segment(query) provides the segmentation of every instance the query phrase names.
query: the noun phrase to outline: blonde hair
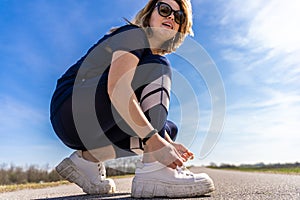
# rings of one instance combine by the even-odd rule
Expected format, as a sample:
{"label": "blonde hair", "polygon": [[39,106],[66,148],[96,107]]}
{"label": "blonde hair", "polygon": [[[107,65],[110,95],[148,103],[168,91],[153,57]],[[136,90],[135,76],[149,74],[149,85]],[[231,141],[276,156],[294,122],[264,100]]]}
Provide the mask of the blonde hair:
{"label": "blonde hair", "polygon": [[[193,23],[192,14],[192,8],[190,0],[173,0],[176,1],[185,15],[185,21],[180,27],[174,38],[169,40],[164,43],[162,47],[158,51],[158,53],[162,54],[162,55],[174,52],[183,42],[186,36],[189,35],[193,36],[193,32],[192,27]],[[152,13],[154,10],[156,6],[157,2],[162,1],[160,0],[149,0],[149,1],[145,6],[144,8],[139,11],[131,23],[136,25],[142,28],[149,30],[150,29],[150,25],[149,24]]]}

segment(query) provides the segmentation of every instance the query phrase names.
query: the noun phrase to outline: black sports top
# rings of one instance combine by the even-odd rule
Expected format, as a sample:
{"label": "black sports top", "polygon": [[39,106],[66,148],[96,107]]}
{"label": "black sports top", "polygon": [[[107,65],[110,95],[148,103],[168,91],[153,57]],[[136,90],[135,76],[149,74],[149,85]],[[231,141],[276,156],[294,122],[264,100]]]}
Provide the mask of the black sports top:
{"label": "black sports top", "polygon": [[[137,69],[140,71],[144,70],[138,67],[141,66],[150,63],[155,63],[164,66],[152,73],[154,81],[157,77],[162,75],[161,73],[171,76],[169,69],[170,65],[167,59],[163,56],[152,54],[151,50],[150,50],[147,36],[143,29],[134,25],[124,25],[113,32],[106,35],[102,38],[93,46],[87,52],[78,62],[73,65],[64,73],[60,79],[58,79],[55,91],[51,100],[50,115],[51,119],[55,114],[56,112],[66,99],[72,95],[74,90],[74,86],[85,89],[89,87],[97,87],[97,93],[100,92],[107,94],[107,91],[100,91],[106,89],[106,87],[99,87],[99,85],[107,85],[107,79],[113,52],[120,50],[127,51],[133,54],[139,58],[139,63]],[[133,80],[133,84],[136,83],[140,86],[142,80],[147,81],[139,75],[138,78]],[[110,102],[102,102],[107,105],[100,106],[110,106]],[[143,74],[148,78],[149,73],[147,72]],[[139,89],[133,85],[134,90]],[[152,70],[148,67],[146,71]],[[152,81],[150,79],[146,82]]]}

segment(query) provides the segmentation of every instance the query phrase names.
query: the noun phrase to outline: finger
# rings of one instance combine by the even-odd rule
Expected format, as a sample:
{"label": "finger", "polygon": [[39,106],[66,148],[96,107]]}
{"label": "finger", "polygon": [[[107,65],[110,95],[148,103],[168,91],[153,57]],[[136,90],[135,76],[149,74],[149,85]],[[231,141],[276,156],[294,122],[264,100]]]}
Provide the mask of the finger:
{"label": "finger", "polygon": [[194,158],[194,154],[193,154],[188,158],[191,160],[195,159]]}
{"label": "finger", "polygon": [[186,152],[181,154],[181,158],[185,159],[182,161],[187,162],[189,160],[193,160],[194,158],[194,154],[190,152]]}
{"label": "finger", "polygon": [[177,165],[173,163],[170,164],[166,166],[173,169],[176,169]]}
{"label": "finger", "polygon": [[187,160],[191,158],[190,157],[187,153],[183,153],[181,156],[182,159],[183,157],[184,161],[184,162],[189,161]]}
{"label": "finger", "polygon": [[193,153],[189,151],[189,155],[191,160],[195,159],[194,158],[194,153]]}
{"label": "finger", "polygon": [[194,159],[194,155],[188,155],[187,158],[187,160],[193,160]]}
{"label": "finger", "polygon": [[194,153],[190,152],[192,151],[187,150],[183,153],[189,156],[194,156]]}
{"label": "finger", "polygon": [[183,161],[180,159],[178,159],[173,162],[175,165],[180,167],[183,166]]}

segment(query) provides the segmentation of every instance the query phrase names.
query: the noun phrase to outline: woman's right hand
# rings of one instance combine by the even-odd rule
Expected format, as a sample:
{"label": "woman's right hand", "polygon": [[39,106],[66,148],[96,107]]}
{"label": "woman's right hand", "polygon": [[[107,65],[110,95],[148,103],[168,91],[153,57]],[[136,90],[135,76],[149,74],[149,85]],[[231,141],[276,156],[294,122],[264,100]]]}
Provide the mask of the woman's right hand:
{"label": "woman's right hand", "polygon": [[157,133],[152,136],[147,142],[144,148],[145,148],[144,153],[144,161],[148,162],[152,162],[157,161],[169,167],[175,169],[178,165],[180,168],[183,164],[183,161],[180,154],[179,153],[173,145],[168,142],[164,139]]}

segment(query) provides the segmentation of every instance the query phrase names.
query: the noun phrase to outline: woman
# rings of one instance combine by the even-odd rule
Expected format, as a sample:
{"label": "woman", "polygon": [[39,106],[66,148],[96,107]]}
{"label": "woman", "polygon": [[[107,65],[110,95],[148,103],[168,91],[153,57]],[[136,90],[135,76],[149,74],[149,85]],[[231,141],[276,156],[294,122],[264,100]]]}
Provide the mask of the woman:
{"label": "woman", "polygon": [[213,181],[205,174],[193,174],[180,169],[184,162],[193,157],[193,153],[182,145],[174,142],[177,134],[177,128],[175,124],[167,120],[170,93],[171,77],[170,65],[164,54],[174,52],[188,34],[192,34],[192,19],[191,6],[189,0],[150,0],[130,24],[115,29],[101,39],[75,64],[59,79],[51,103],[51,121],[54,129],[59,138],[69,147],[76,150],[71,156],[63,160],[56,168],[59,174],[71,182],[76,182],[87,194],[99,194],[115,192],[115,185],[113,179],[107,179],[103,162],[111,159],[143,153],[143,161],[137,164],[136,173],[132,186],[132,197],[143,197],[165,196],[174,197],[187,197],[204,194],[214,190]]}

